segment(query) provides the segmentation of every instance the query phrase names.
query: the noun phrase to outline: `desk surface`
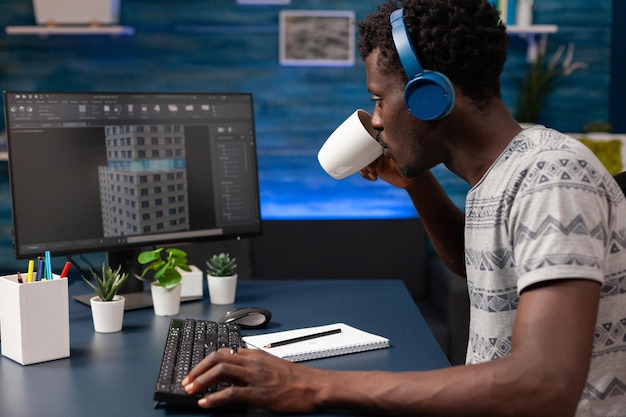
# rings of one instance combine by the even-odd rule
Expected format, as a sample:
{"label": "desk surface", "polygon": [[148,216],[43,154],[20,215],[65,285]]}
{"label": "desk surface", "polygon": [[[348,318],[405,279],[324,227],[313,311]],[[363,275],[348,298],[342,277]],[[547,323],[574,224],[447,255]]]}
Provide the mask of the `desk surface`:
{"label": "desk surface", "polygon": [[[154,408],[152,397],[170,318],[155,316],[152,309],[129,311],[125,313],[122,333],[100,334],[93,331],[90,308],[70,299],[70,358],[24,366],[4,357],[0,357],[0,416],[128,416],[195,415],[189,411]],[[310,366],[329,369],[402,371],[440,368],[450,366],[401,280],[363,280],[249,281],[241,280],[238,284],[236,304],[228,306],[211,305],[208,299],[182,304],[179,316],[217,320],[228,311],[237,307],[256,306],[267,308],[274,314],[267,330],[242,330],[243,335],[341,322],[390,338],[391,348],[305,362]],[[69,286],[72,296],[85,291],[85,286],[78,282]],[[268,414],[261,410],[248,409],[243,415]]]}

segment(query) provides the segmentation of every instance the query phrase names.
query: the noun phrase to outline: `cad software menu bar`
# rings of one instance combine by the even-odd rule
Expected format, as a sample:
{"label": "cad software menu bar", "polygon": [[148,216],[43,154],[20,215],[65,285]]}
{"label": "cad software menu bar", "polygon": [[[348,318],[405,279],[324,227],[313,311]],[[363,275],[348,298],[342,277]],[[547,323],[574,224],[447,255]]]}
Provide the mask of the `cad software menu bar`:
{"label": "cad software menu bar", "polygon": [[114,122],[125,123],[159,119],[165,121],[205,122],[209,120],[222,121],[233,120],[233,114],[240,120],[244,116],[251,122],[253,117],[248,95],[195,94],[133,94],[129,93],[117,94],[95,93],[91,94],[79,93],[35,93],[9,92],[6,98],[7,105],[6,114],[12,128],[53,127],[70,127],[74,124],[78,127]]}

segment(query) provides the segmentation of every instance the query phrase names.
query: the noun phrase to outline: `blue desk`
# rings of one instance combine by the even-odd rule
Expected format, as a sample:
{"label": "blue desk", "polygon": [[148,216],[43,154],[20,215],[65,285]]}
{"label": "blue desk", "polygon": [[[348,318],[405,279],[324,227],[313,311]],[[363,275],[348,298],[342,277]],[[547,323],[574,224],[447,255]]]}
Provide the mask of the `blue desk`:
{"label": "blue desk", "polygon": [[[152,309],[126,311],[122,333],[100,334],[93,331],[90,308],[70,300],[71,358],[26,366],[20,365],[5,357],[0,358],[0,416],[28,416],[65,417],[195,415],[187,411],[176,411],[154,408],[152,397],[170,318],[155,316]],[[310,366],[329,369],[406,371],[447,367],[449,364],[401,281],[383,280],[242,281],[238,285],[236,306],[213,306],[207,299],[182,304],[179,316],[217,320],[233,307],[258,306],[269,309],[274,314],[268,329],[254,331],[244,330],[243,335],[326,324],[340,321],[390,338],[391,348],[306,362]],[[72,295],[86,292],[84,283],[76,282],[69,287]],[[250,409],[244,415],[267,415],[266,411]]]}

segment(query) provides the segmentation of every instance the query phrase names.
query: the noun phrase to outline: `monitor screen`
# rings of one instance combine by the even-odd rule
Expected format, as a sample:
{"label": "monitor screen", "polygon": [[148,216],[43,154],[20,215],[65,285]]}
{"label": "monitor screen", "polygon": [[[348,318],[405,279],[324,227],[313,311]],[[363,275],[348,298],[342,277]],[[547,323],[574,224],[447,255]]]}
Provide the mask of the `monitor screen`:
{"label": "monitor screen", "polygon": [[260,234],[261,227],[256,148],[252,96],[246,93],[176,93],[4,92],[13,216],[14,249],[17,259],[31,258],[50,250],[52,256],[90,252],[122,251],[133,248],[203,240],[225,239]]}

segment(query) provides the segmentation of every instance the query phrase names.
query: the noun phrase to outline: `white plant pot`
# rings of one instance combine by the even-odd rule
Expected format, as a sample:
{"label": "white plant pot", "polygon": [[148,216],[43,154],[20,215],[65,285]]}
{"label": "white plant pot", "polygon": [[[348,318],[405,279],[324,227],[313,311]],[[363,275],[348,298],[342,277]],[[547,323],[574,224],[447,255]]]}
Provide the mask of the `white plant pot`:
{"label": "white plant pot", "polygon": [[203,297],[203,274],[201,270],[197,267],[193,265],[189,265],[191,272],[186,271],[179,269],[178,270],[181,275],[182,280],[181,281],[181,297]]}
{"label": "white plant pot", "polygon": [[533,23],[533,6],[534,0],[517,0],[516,13],[516,25],[523,27],[530,27]]}
{"label": "white plant pot", "polygon": [[112,301],[105,302],[98,296],[93,296],[90,300],[94,330],[99,333],[111,333],[120,331],[122,330],[125,300],[124,296],[116,295]]}
{"label": "white plant pot", "polygon": [[218,277],[207,275],[207,278],[210,300],[212,304],[223,305],[233,304],[235,300],[237,281],[238,275],[236,274],[229,277]]}
{"label": "white plant pot", "polygon": [[152,282],[151,285],[151,291],[154,313],[159,316],[171,316],[179,314],[180,309],[181,291],[181,286],[180,284],[169,290],[165,289],[156,282]]}

